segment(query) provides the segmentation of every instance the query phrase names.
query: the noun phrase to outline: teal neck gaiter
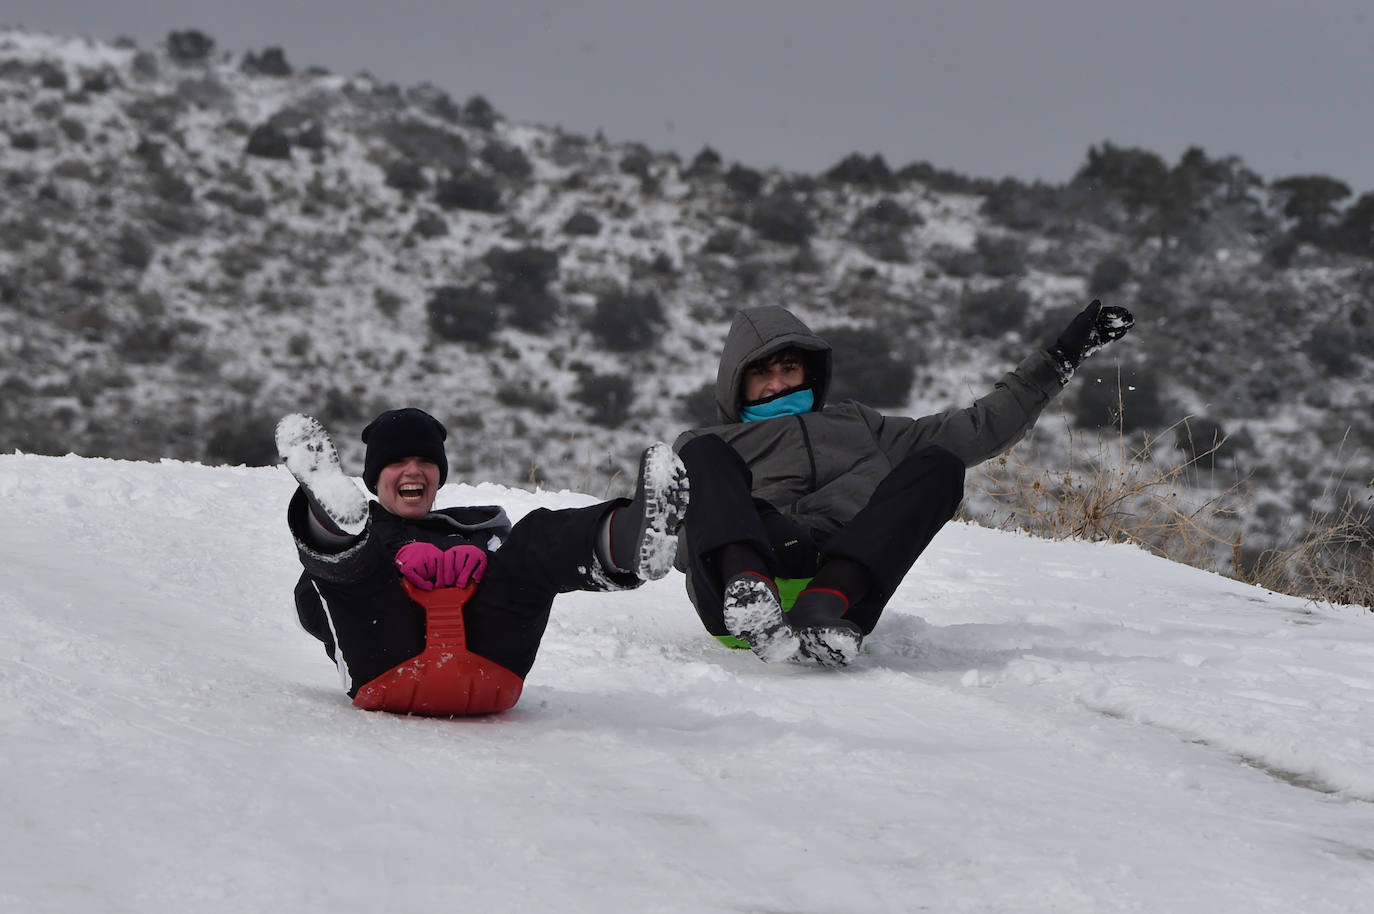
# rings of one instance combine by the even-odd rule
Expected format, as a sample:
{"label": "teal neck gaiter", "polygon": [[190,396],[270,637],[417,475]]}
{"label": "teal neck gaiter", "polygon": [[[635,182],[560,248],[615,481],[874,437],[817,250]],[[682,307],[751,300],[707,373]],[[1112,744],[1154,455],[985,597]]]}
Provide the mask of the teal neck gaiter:
{"label": "teal neck gaiter", "polygon": [[781,393],[773,397],[743,406],[740,410],[740,422],[754,422],[784,416],[796,415],[812,411],[814,404],[814,394],[809,386]]}

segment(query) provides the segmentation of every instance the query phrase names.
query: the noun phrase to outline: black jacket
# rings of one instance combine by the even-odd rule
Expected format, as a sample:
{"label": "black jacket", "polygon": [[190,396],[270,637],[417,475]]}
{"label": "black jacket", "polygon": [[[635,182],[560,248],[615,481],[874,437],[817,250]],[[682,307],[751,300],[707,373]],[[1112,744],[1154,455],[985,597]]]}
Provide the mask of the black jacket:
{"label": "black jacket", "polygon": [[306,535],[306,506],[303,494],[298,490],[288,509],[288,520],[304,570],[295,588],[295,602],[301,627],[324,644],[326,652],[339,668],[345,689],[351,698],[362,685],[423,650],[425,626],[423,609],[406,595],[394,561],[397,551],[411,542],[430,542],[442,549],[470,543],[491,553],[511,534],[511,524],[501,506],[449,507],[415,520],[397,517],[372,501],[368,526],[360,539],[343,552],[331,554],[312,549]]}

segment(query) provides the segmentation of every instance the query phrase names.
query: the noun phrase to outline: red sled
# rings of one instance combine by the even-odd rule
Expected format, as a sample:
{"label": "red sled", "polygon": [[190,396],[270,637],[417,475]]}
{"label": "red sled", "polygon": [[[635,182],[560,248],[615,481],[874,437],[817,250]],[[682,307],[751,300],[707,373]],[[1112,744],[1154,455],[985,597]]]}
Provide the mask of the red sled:
{"label": "red sled", "polygon": [[465,588],[447,588],[424,592],[403,579],[407,594],[426,611],[426,646],[422,652],[370,681],[358,690],[352,704],[362,709],[428,716],[465,716],[487,714],[508,710],[518,702],[524,681],[513,672],[467,649],[462,607],[477,588],[475,584]]}

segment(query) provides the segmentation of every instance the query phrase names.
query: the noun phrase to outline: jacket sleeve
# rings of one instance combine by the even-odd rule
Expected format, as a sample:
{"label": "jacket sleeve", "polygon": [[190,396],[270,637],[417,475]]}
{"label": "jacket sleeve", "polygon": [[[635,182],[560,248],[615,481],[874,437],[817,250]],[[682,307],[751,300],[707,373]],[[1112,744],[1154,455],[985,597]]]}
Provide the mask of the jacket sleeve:
{"label": "jacket sleeve", "polygon": [[965,408],[953,409],[918,419],[885,416],[864,406],[865,418],[884,452],[896,463],[916,448],[931,445],[940,445],[961,457],[967,467],[972,467],[1004,452],[1020,441],[1033,426],[1046,405],[1059,393],[1062,387],[1051,357],[1044,350],[1036,350],[997,382],[992,391]]}
{"label": "jacket sleeve", "polygon": [[325,581],[345,583],[363,580],[382,566],[390,564],[394,550],[388,554],[384,545],[379,543],[371,518],[363,533],[347,548],[335,553],[323,552],[309,539],[305,517],[306,502],[299,488],[288,505],[287,518],[300,561],[306,574]]}

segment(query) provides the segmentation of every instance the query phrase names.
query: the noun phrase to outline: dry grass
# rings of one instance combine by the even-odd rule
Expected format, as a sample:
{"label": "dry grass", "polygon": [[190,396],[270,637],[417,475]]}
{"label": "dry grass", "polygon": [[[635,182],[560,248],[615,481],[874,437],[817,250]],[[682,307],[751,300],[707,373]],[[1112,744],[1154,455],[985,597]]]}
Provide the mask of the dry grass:
{"label": "dry grass", "polygon": [[1207,570],[1218,570],[1218,565],[1238,551],[1237,521],[1242,497],[1238,482],[1210,495],[1197,485],[1197,468],[1214,453],[1219,443],[1182,465],[1163,465],[1151,459],[1155,438],[1131,450],[1123,437],[1112,446],[1100,443],[1091,457],[1076,457],[1071,451],[1067,469],[1053,471],[1033,468],[1014,458],[1015,450],[981,467],[972,483],[996,506],[991,525],[1006,529],[1017,529],[1048,538],[1132,543],[1158,555]]}
{"label": "dry grass", "polygon": [[[1374,494],[1361,498],[1348,494],[1331,510],[1313,510],[1301,538],[1285,546],[1264,550],[1253,561],[1241,563],[1236,578],[1276,591],[1303,596],[1323,603],[1360,605],[1374,609]],[[1326,503],[1335,487],[1329,483],[1319,503]],[[1374,491],[1373,479],[1364,485],[1365,492]]]}
{"label": "dry grass", "polygon": [[[1329,480],[1300,536],[1283,547],[1264,549],[1251,559],[1246,552],[1241,521],[1245,500],[1242,479],[1223,487],[1202,484],[1205,467],[1214,467],[1224,440],[1194,441],[1187,417],[1163,432],[1170,435],[1182,427],[1187,439],[1186,460],[1172,465],[1154,460],[1152,438],[1132,450],[1119,432],[1114,447],[1099,443],[1091,459],[1076,459],[1071,445],[1066,471],[1036,470],[1005,455],[982,468],[975,482],[1003,515],[997,525],[1048,537],[1132,543],[1168,559],[1223,574],[1269,589],[1325,603],[1374,607],[1374,496],[1339,498],[1339,508],[1322,508],[1338,500],[1333,493],[1350,490],[1343,478]],[[1117,401],[1118,429],[1124,405]],[[1374,489],[1373,479],[1363,489]],[[1205,482],[1214,483],[1215,472]]]}
{"label": "dry grass", "polygon": [[[1153,449],[1158,437],[1132,448],[1121,435],[1113,445],[1098,443],[1096,452],[1087,458],[1070,454],[1067,470],[1053,471],[1033,468],[1014,458],[1015,450],[982,466],[970,481],[995,507],[992,518],[973,518],[998,528],[1021,530],[1049,538],[1132,543],[1163,557],[1280,592],[1326,603],[1374,606],[1374,525],[1371,521],[1371,498],[1349,499],[1337,510],[1314,512],[1299,539],[1287,547],[1266,549],[1247,561],[1241,521],[1246,501],[1242,479],[1222,487],[1205,485],[1216,473],[1204,477],[1223,441],[1215,441],[1192,449],[1193,459],[1171,465],[1156,461]],[[1166,435],[1186,426],[1187,419],[1164,431]]]}

